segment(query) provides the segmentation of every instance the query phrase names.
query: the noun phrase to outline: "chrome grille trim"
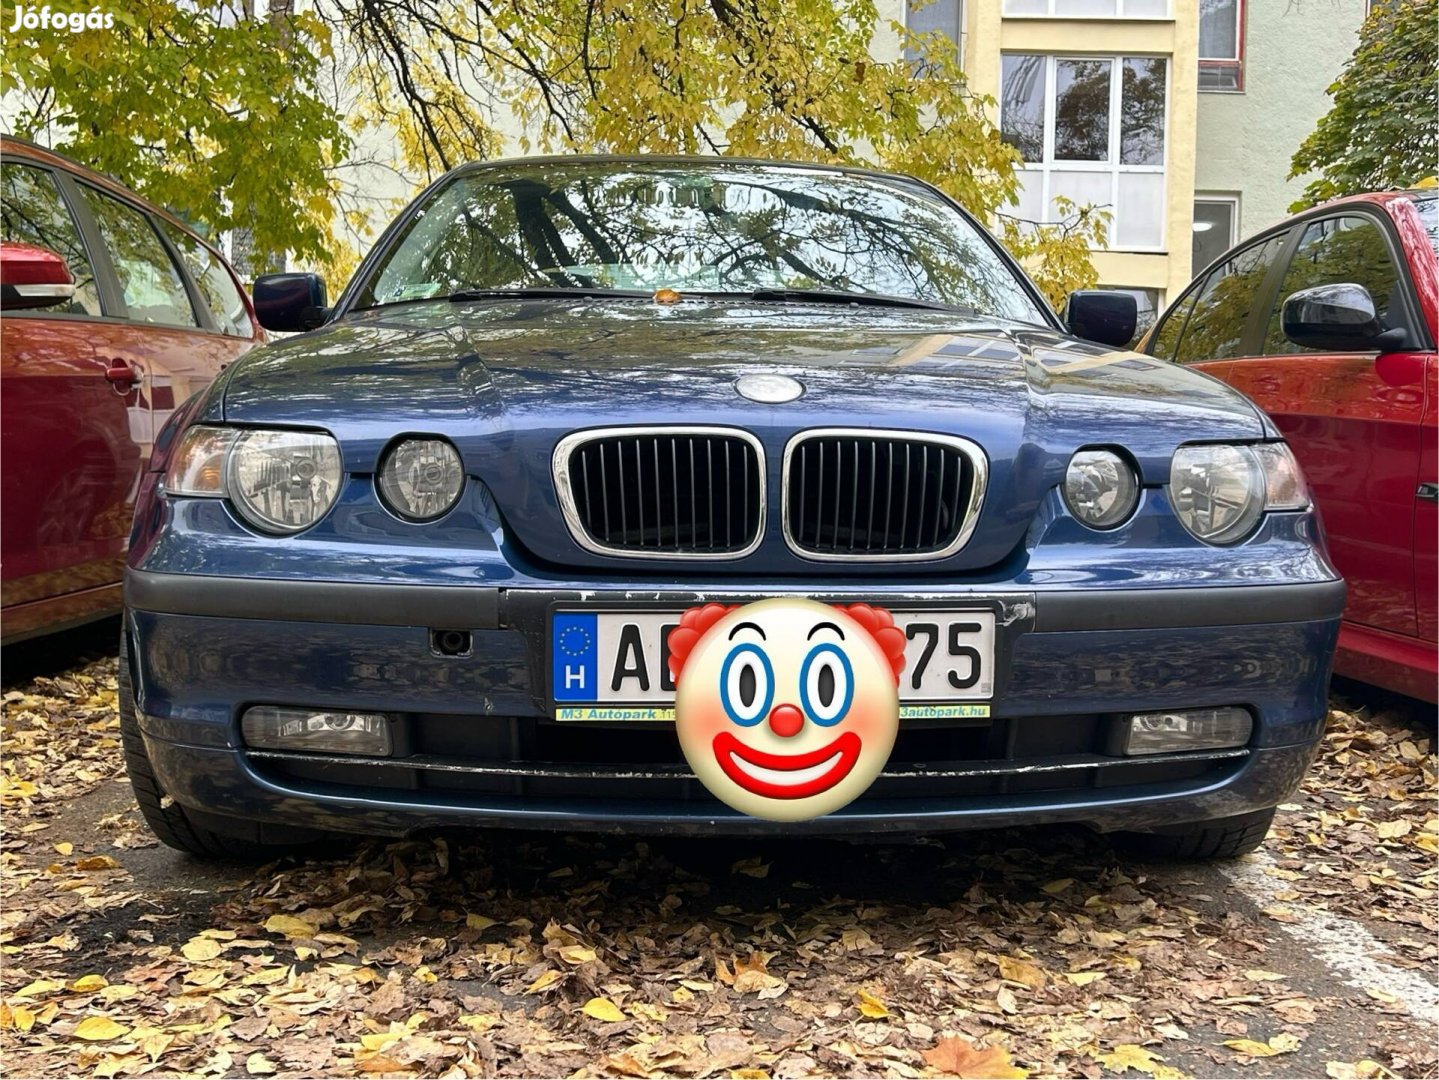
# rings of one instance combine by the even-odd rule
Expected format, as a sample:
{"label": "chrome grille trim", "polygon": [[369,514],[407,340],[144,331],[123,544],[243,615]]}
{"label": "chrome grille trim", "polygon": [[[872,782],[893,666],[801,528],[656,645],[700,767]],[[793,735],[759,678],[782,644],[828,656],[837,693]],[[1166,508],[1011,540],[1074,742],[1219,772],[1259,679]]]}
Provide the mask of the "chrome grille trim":
{"label": "chrome grille trim", "polygon": [[[752,433],[735,427],[683,425],[679,426],[649,425],[590,429],[569,434],[558,442],[552,457],[552,472],[562,513],[571,536],[583,549],[596,554],[622,558],[694,560],[735,560],[750,555],[762,544],[766,529],[767,507],[766,458],[762,442]],[[743,537],[743,527],[732,520],[714,522],[713,499],[709,503],[709,528],[716,539],[739,541],[734,547],[728,542],[722,550],[693,551],[661,546],[618,546],[604,541],[587,527],[570,466],[575,451],[593,442],[628,439],[653,440],[676,438],[738,440],[751,452],[756,490],[748,491],[749,471],[741,461],[738,480],[733,474],[733,467],[726,461],[725,483],[741,485],[741,502],[750,507],[755,519],[753,536]],[[679,461],[674,441],[669,448],[672,505],[679,514],[681,472],[688,471],[689,491],[694,493],[697,481],[713,475],[713,459],[700,463],[692,452],[687,463]],[[607,469],[603,453],[599,455],[600,485],[616,484],[620,492],[620,515],[626,515],[626,469]],[[660,491],[647,494],[642,483],[634,493],[643,522],[647,498],[654,497],[652,509],[659,529]],[[701,524],[696,499],[689,500],[690,536],[697,535]],[[654,454],[654,476],[658,484],[664,454],[656,440],[646,452]],[[644,475],[636,450],[636,474]],[[727,488],[724,502],[729,506],[733,488]],[[628,532],[628,520],[615,523]],[[676,534],[682,523],[676,519]],[[608,500],[603,511],[609,513]]]}
{"label": "chrome grille trim", "polygon": [[[782,532],[788,547],[803,559],[832,562],[892,562],[933,561],[948,558],[964,548],[975,530],[987,488],[988,460],[980,445],[959,436],[886,429],[837,427],[809,429],[792,436],[783,454],[781,502]],[[807,478],[803,470],[796,476],[796,455],[806,442],[822,440],[852,440],[854,455],[861,454],[861,443],[869,443],[871,480],[875,474],[880,443],[889,443],[887,468],[893,476],[896,447],[903,447],[907,455],[934,445],[956,452],[969,466],[972,476],[959,525],[952,535],[939,533],[931,547],[923,548],[923,511],[916,532],[916,550],[870,552],[862,550],[838,551],[817,550],[801,543],[800,530],[792,519],[792,495],[798,495],[802,513]],[[865,546],[872,545],[877,496],[872,482],[868,496],[862,497],[856,482],[846,508],[840,498],[834,499],[832,531],[838,536],[842,509],[847,509],[849,522],[858,523],[863,505],[869,532]],[[902,490],[892,483],[886,485],[884,519],[890,520],[896,500],[907,532],[911,499],[917,499],[922,507],[927,494],[928,472],[922,469],[920,489],[911,491],[912,472],[906,465]],[[817,463],[816,485],[823,487],[825,466],[822,446]],[[842,479],[845,467],[837,452],[832,466]],[[859,473],[858,456],[853,459],[852,475]],[[954,482],[962,484],[962,473]]]}

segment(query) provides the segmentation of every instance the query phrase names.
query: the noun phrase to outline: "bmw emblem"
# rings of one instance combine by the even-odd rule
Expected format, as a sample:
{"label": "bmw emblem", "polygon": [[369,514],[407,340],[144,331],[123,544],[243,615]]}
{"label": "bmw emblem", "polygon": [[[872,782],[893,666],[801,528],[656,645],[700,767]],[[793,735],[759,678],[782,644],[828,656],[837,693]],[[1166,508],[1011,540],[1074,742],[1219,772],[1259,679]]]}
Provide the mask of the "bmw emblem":
{"label": "bmw emblem", "polygon": [[795,400],[804,394],[805,388],[799,381],[788,376],[775,374],[751,374],[740,377],[734,384],[739,395],[753,402],[768,404],[782,404]]}

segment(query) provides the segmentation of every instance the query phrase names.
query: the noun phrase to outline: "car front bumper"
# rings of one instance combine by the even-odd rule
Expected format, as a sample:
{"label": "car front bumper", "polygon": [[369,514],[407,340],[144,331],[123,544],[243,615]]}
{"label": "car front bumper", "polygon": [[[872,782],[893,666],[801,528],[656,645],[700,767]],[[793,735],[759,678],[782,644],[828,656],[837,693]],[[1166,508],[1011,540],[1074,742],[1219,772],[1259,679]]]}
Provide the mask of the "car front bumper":
{"label": "car front bumper", "polygon": [[[1155,828],[1241,814],[1279,804],[1297,787],[1323,733],[1328,675],[1345,594],[1341,581],[1151,589],[872,588],[821,593],[818,599],[891,605],[984,600],[999,611],[1001,669],[990,719],[957,725],[903,725],[891,765],[866,795],[834,814],[803,823],[773,823],[733,813],[704,791],[684,766],[672,730],[663,725],[579,725],[554,722],[542,674],[548,671],[547,613],[554,605],[611,603],[682,608],[709,601],[744,602],[787,590],[602,589],[588,590],[281,581],[133,571],[127,573],[127,632],[141,726],[157,778],[171,797],[221,831],[263,839],[277,827],[400,835],[419,829],[463,825],[734,834],[895,833],[1077,821],[1102,830]],[[402,717],[425,745],[392,760],[259,752],[242,744],[238,717],[253,704],[384,712]],[[1256,721],[1248,747],[1125,759],[1102,753],[1104,725],[1135,711],[1242,704]],[[441,656],[430,648],[430,630],[470,630],[474,648],[467,656]]]}

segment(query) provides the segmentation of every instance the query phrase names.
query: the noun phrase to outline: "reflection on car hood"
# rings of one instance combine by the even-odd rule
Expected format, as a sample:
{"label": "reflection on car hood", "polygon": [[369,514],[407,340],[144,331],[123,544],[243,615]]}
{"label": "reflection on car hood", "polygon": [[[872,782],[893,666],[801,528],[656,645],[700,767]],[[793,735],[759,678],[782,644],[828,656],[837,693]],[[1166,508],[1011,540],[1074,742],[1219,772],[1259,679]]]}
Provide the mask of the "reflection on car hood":
{"label": "reflection on car hood", "polygon": [[[483,477],[525,541],[556,560],[575,553],[550,549],[541,531],[553,529],[550,457],[559,438],[575,429],[624,424],[704,423],[743,427],[759,436],[775,459],[794,430],[822,426],[884,427],[960,434],[981,444],[992,463],[984,525],[962,557],[974,566],[996,561],[1018,541],[1044,490],[1054,484],[1071,452],[1084,445],[1122,445],[1135,456],[1148,483],[1163,483],[1174,447],[1184,441],[1264,438],[1271,430],[1247,399],[1210,377],[1137,354],[1081,343],[1050,330],[954,313],[819,305],[580,299],[573,301],[428,302],[375,309],[252,353],[232,369],[208,415],[232,422],[321,427],[339,436],[349,472],[371,472],[388,440],[406,431],[443,434],[459,444],[468,469]],[[804,396],[782,406],[742,399],[733,385],[741,375],[758,372],[789,374],[805,386]]]}

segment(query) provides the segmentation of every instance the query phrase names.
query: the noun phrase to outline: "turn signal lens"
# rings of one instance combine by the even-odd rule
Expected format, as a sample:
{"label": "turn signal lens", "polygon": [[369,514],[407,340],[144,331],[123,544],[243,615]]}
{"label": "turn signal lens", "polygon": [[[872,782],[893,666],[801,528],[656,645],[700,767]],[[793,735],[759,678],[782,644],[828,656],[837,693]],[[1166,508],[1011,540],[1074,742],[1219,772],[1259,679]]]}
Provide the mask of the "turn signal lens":
{"label": "turn signal lens", "polygon": [[324,516],[338,496],[342,464],[337,441],[330,435],[316,432],[273,430],[247,430],[239,432],[230,453],[227,488],[236,508],[244,518],[261,531],[290,534],[308,528]]}
{"label": "turn signal lens", "polygon": [[463,490],[465,478],[462,462],[456,448],[446,440],[434,438],[409,438],[396,443],[385,457],[378,474],[377,483],[383,502],[397,515],[412,521],[431,521],[444,515],[457,503]]}
{"label": "turn signal lens", "polygon": [[1091,528],[1100,529],[1113,528],[1128,519],[1137,504],[1140,487],[1135,472],[1124,458],[1110,450],[1081,450],[1073,456],[1067,469],[1064,485],[1065,502],[1074,516]]}
{"label": "turn signal lens", "polygon": [[184,432],[170,460],[164,483],[166,492],[175,495],[221,497],[225,496],[225,459],[238,433],[233,429],[207,426],[194,426]]}
{"label": "turn signal lens", "polygon": [[1306,508],[1310,503],[1307,486],[1301,470],[1287,444],[1283,443],[1258,444],[1251,448],[1258,457],[1266,478],[1266,510],[1294,510]]}

